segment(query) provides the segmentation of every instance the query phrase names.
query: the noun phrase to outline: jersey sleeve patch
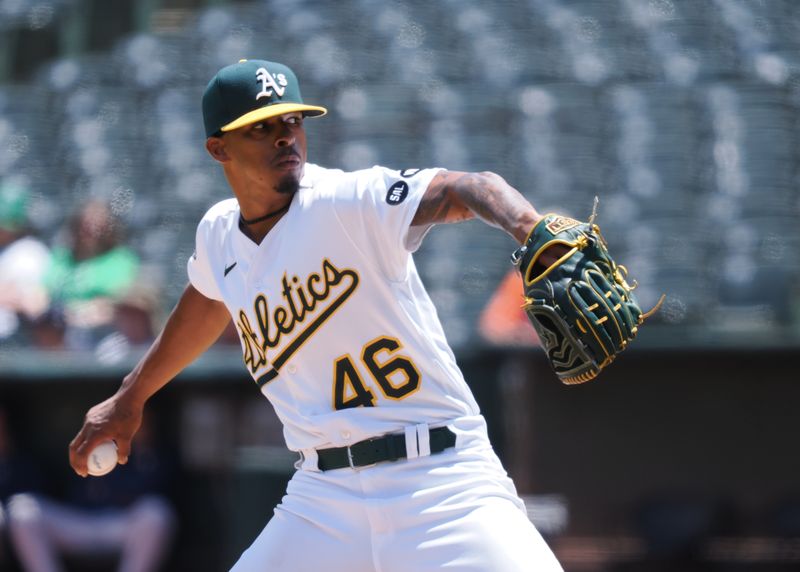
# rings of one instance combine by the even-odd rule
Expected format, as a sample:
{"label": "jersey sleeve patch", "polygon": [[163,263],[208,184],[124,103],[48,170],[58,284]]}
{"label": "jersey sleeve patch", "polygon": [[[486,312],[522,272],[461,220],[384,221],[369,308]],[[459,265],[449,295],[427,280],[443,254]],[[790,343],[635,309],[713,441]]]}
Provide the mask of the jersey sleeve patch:
{"label": "jersey sleeve patch", "polygon": [[409,184],[402,180],[394,183],[388,189],[385,200],[388,205],[399,205],[405,200],[409,192]]}
{"label": "jersey sleeve patch", "polygon": [[410,232],[410,227],[420,202],[431,180],[441,169],[405,169],[401,171],[378,166],[366,170],[352,173],[341,181],[335,193],[335,209],[345,231],[359,250],[369,254],[391,280],[403,280],[407,272],[409,255],[419,244],[417,231]]}

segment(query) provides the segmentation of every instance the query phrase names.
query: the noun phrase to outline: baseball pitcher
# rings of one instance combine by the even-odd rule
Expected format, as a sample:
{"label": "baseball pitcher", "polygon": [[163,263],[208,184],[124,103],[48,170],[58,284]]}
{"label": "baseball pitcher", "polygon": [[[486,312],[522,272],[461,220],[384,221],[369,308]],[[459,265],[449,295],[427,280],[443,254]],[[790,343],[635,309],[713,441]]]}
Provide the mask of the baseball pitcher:
{"label": "baseball pitcher", "polygon": [[[553,215],[544,217],[498,175],[429,169],[394,170],[378,166],[351,173],[307,163],[304,118],[323,116],[327,109],[303,103],[295,74],[283,64],[261,60],[243,60],[220,70],[207,86],[202,101],[207,151],[223,170],[234,196],[211,207],[197,227],[195,252],[188,261],[189,283],[158,338],[113,396],[88,410],[83,427],[70,445],[71,465],[78,474],[87,475],[87,455],[100,441],[115,439],[124,463],[147,400],[217,340],[232,318],[240,335],[244,365],[283,423],[286,445],[300,456],[285,496],[264,529],[233,567],[236,572],[310,572],[557,571],[562,569],[526,515],[524,506],[489,443],[484,419],[456,363],[430,299],[418,275],[412,255],[433,225],[477,218],[506,231],[522,245],[516,256],[526,288],[527,308],[560,378],[569,384],[592,378],[632,337],[642,317],[620,270],[607,255],[596,226]],[[575,309],[562,310],[566,299],[575,299]]]}

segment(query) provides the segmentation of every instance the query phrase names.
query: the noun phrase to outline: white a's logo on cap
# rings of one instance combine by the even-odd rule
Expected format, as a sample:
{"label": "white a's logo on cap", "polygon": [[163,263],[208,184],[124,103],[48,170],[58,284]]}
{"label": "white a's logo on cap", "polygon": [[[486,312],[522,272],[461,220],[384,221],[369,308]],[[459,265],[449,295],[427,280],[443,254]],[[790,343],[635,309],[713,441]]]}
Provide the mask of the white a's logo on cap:
{"label": "white a's logo on cap", "polygon": [[271,97],[274,89],[278,97],[282,97],[285,90],[285,87],[288,83],[284,74],[279,74],[274,77],[268,72],[266,68],[262,67],[257,70],[256,79],[262,83],[262,88],[256,97],[257,100],[263,97]]}

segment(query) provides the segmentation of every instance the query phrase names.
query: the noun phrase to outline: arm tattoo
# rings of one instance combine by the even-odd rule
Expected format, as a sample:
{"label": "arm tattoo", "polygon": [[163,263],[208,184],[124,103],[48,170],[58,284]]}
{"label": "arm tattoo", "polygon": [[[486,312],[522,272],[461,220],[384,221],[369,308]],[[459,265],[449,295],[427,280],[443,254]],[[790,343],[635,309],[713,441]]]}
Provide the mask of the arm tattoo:
{"label": "arm tattoo", "polygon": [[488,224],[502,229],[521,242],[538,219],[539,215],[527,200],[501,177],[492,173],[443,172],[436,175],[430,184],[419,206],[412,225],[455,222],[470,219],[476,216]]}
{"label": "arm tattoo", "polygon": [[472,218],[473,214],[460,203],[453,193],[453,188],[456,182],[464,176],[469,176],[469,174],[461,173],[441,172],[435,176],[429,185],[417,209],[412,225],[422,225],[455,222]]}

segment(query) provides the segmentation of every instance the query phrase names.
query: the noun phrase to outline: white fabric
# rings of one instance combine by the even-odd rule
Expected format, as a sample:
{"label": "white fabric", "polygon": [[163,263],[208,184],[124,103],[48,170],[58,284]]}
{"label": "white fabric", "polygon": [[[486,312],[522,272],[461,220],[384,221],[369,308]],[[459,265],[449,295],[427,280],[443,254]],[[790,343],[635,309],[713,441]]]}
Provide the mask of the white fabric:
{"label": "white fabric", "polygon": [[303,449],[301,452],[301,459],[295,464],[295,468],[305,470],[315,471],[319,472],[318,463],[318,452],[314,449]]}
{"label": "white fabric", "polygon": [[523,504],[484,436],[467,449],[451,449],[431,456],[380,464],[356,471],[349,468],[319,473],[299,470],[290,481],[286,495],[261,534],[233,567],[232,572],[262,572],[269,569],[287,572],[437,572],[441,570],[456,572],[558,572],[562,570],[549,548],[528,519]]}
{"label": "white fabric", "polygon": [[[307,164],[305,175],[289,209],[258,246],[238,230],[239,207],[234,199],[223,201],[211,208],[198,226],[196,252],[187,265],[190,282],[205,296],[224,301],[239,331],[246,365],[255,380],[275,370],[278,375],[261,388],[283,423],[287,446],[294,451],[344,446],[382,434],[402,432],[408,424],[441,425],[459,417],[479,415],[479,410],[447,343],[435,309],[420,280],[410,252],[418,246],[426,227],[409,228],[421,199],[438,169],[422,170],[404,177],[400,172],[380,167],[349,173]],[[373,397],[373,407],[334,408],[336,371],[347,386],[346,399],[352,397],[352,371]],[[373,366],[387,367],[390,374],[381,384],[363,354],[371,347]],[[392,187],[407,187],[402,201],[388,201]],[[303,311],[302,299],[314,301],[314,291],[319,295],[311,310]],[[402,395],[391,394],[412,389],[411,376],[419,375],[417,388]],[[406,360],[413,365],[400,369],[397,360]],[[336,361],[353,366],[336,370]]]}
{"label": "white fabric", "polygon": [[10,244],[4,249],[0,251],[0,283],[6,287],[10,285],[14,287],[20,292],[24,292],[29,288],[39,286],[49,265],[50,256],[49,251],[43,243],[32,237],[23,237]]}
{"label": "white fabric", "polygon": [[430,439],[430,433],[429,428],[427,424],[418,424],[416,427],[417,434],[419,447],[419,456],[428,456],[431,454]]}
{"label": "white fabric", "polygon": [[[33,295],[37,289],[43,289],[43,278],[49,265],[50,255],[49,251],[43,243],[32,237],[23,237],[10,244],[0,251],[0,287],[5,295],[12,297],[19,295]],[[17,316],[18,306],[15,302],[8,308],[0,301],[0,339],[7,337],[15,333],[19,326],[19,320]]]}
{"label": "white fabric", "polygon": [[418,457],[419,455],[417,443],[417,430],[416,426],[407,426],[404,431],[405,435],[406,450],[407,458],[412,459]]}

